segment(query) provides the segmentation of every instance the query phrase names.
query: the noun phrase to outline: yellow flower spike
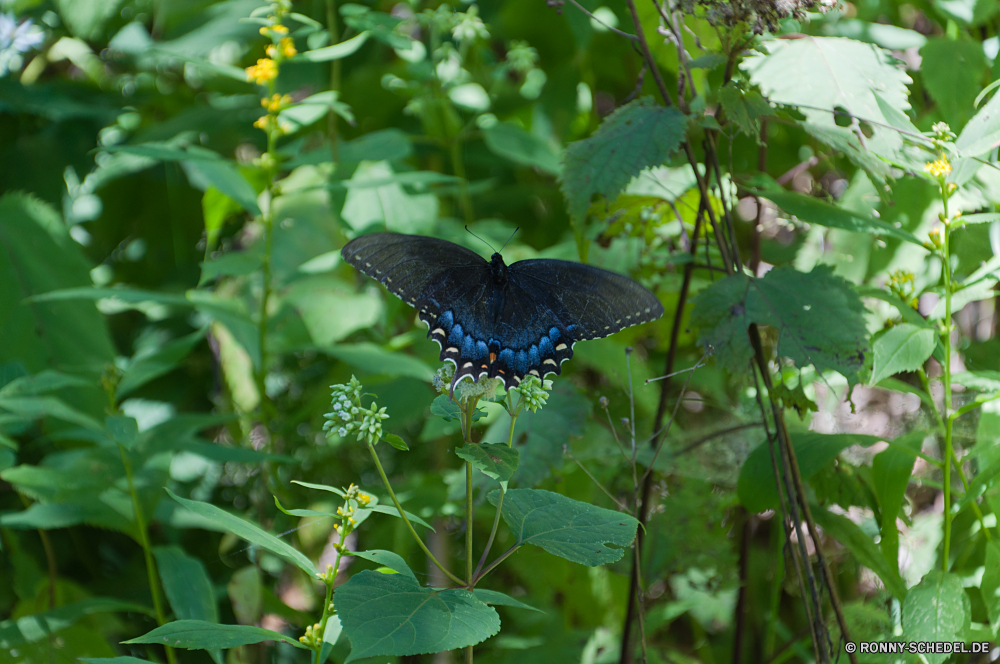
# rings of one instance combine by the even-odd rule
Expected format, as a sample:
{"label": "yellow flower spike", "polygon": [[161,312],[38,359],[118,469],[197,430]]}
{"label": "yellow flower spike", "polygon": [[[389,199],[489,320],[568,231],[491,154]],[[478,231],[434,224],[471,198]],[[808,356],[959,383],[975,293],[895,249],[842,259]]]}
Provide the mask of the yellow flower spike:
{"label": "yellow flower spike", "polygon": [[267,58],[262,59],[258,59],[257,64],[246,68],[247,80],[259,84],[264,84],[276,78],[277,77],[278,69],[274,60]]}
{"label": "yellow flower spike", "polygon": [[266,132],[270,130],[272,118],[268,115],[264,115],[257,119],[254,123],[254,127],[262,130]]}
{"label": "yellow flower spike", "polygon": [[929,162],[925,163],[924,170],[934,177],[939,179],[947,176],[953,170],[947,157],[944,153],[941,153],[939,159],[933,162]]}
{"label": "yellow flower spike", "polygon": [[274,45],[270,45],[266,47],[265,52],[268,57],[272,59],[276,57],[277,53],[277,49]]}
{"label": "yellow flower spike", "polygon": [[285,37],[280,40],[279,45],[281,55],[286,58],[290,58],[296,55],[297,51],[294,44],[294,40],[290,37]]}

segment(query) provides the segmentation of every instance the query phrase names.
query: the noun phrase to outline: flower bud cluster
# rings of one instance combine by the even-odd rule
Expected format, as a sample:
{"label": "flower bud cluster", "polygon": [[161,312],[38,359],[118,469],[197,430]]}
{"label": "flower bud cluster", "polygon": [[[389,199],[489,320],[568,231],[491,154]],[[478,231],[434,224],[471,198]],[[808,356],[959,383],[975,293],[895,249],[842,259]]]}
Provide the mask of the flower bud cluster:
{"label": "flower bud cluster", "polygon": [[307,627],[304,635],[299,637],[299,641],[310,649],[318,649],[323,643],[322,626],[318,623],[315,624]]}
{"label": "flower bud cluster", "polygon": [[552,380],[542,380],[534,376],[527,376],[515,389],[520,395],[520,403],[533,412],[537,412],[537,410],[545,405],[552,387]]}
{"label": "flower bud cluster", "polygon": [[389,418],[385,407],[379,408],[374,401],[367,409],[361,403],[362,385],[353,375],[349,383],[331,386],[332,394],[332,412],[324,414],[326,421],[323,428],[330,436],[334,433],[344,438],[350,434],[357,434],[357,440],[376,444],[383,436],[382,421]]}
{"label": "flower bud cluster", "polygon": [[887,286],[891,293],[916,310],[919,304],[918,300],[915,296],[915,276],[912,272],[904,270],[895,270],[889,274],[889,279]]}

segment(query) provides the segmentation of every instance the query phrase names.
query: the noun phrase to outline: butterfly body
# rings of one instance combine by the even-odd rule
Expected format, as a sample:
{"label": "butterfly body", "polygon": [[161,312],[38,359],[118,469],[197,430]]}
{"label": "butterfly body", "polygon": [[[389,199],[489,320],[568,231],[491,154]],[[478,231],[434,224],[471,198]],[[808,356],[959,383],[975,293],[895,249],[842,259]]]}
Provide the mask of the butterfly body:
{"label": "butterfly body", "polygon": [[476,382],[482,375],[503,380],[507,388],[516,387],[528,374],[541,378],[550,373],[561,373],[561,363],[571,358],[576,341],[605,337],[627,327],[654,320],[663,314],[663,307],[654,295],[629,278],[579,263],[546,259],[528,260],[506,265],[499,253],[494,253],[489,262],[462,246],[429,237],[379,233],[356,238],[341,250],[346,261],[383,284],[405,302],[417,308],[419,319],[428,326],[428,336],[441,346],[440,360],[454,363],[456,370],[452,386],[467,376]]}

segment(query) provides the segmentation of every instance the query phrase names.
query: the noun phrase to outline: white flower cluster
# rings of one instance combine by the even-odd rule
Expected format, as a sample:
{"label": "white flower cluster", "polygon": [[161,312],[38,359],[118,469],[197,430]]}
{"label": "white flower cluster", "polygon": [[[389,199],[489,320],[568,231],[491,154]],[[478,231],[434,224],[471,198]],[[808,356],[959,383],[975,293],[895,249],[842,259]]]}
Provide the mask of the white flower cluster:
{"label": "white flower cluster", "polygon": [[542,380],[534,376],[527,376],[519,385],[516,389],[521,396],[521,403],[534,413],[545,404],[552,388],[552,380]]}
{"label": "white flower cluster", "polygon": [[377,443],[383,436],[382,421],[389,418],[385,407],[379,408],[374,401],[367,410],[361,405],[362,385],[353,375],[350,383],[331,386],[332,394],[332,412],[324,414],[326,421],[322,430],[344,437],[352,433],[357,433],[357,440]]}
{"label": "white flower cluster", "polygon": [[18,24],[14,15],[10,13],[0,13],[0,76],[4,76],[11,72],[19,71],[23,64],[23,54],[39,46],[45,39],[45,32],[39,27],[34,25],[30,19]]}
{"label": "white flower cluster", "polygon": [[[460,402],[465,399],[474,398],[495,402],[498,391],[503,387],[503,381],[497,378],[489,378],[484,376],[475,381],[463,379],[455,387],[456,397]],[[432,380],[433,387],[445,396],[451,392],[451,382],[454,376],[455,369],[453,364],[446,362],[435,374]]]}

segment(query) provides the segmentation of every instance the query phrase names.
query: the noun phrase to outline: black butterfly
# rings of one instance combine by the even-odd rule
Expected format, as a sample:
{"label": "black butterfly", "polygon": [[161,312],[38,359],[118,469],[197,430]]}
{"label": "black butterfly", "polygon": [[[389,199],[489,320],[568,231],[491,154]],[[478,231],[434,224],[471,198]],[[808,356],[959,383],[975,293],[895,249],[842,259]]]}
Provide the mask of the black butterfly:
{"label": "black butterfly", "polygon": [[474,382],[483,375],[504,380],[505,387],[516,387],[525,376],[531,375],[541,378],[550,373],[560,374],[562,362],[571,358],[576,341],[606,337],[625,328],[654,320],[664,314],[663,306],[651,292],[627,277],[579,263],[549,259],[523,260],[507,266],[499,253],[494,253],[489,262],[467,248],[435,238],[389,233],[375,233],[354,239],[343,248],[342,255],[348,263],[377,280],[405,302],[418,309],[420,320],[429,326],[429,336],[441,346],[440,360],[452,362],[457,367],[451,388],[468,375]]}

